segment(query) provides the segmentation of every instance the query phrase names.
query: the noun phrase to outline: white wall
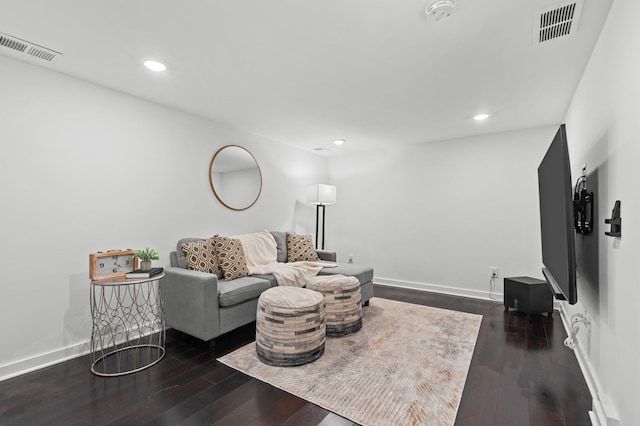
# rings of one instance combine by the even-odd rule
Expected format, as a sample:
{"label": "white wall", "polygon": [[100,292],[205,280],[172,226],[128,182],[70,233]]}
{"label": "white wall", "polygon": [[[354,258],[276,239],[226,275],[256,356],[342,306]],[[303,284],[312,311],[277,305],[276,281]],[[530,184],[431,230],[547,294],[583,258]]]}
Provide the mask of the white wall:
{"label": "white wall", "polygon": [[[186,114],[24,63],[0,57],[0,139],[2,146],[0,161],[0,257],[3,261],[0,282],[0,378],[86,351],[90,334],[88,254],[99,250],[152,247],[160,252],[159,266],[168,264],[168,255],[180,237],[234,234],[267,229],[313,232],[315,210],[306,203],[306,185],[327,179],[327,162],[324,158],[250,135]],[[238,144],[250,150],[260,164],[264,181],[262,196],[251,209],[240,213],[226,209],[216,200],[209,186],[208,173],[209,162],[216,150],[227,144]]]}
{"label": "white wall", "polygon": [[[617,409],[621,425],[640,425],[640,370],[637,363],[640,358],[640,338],[638,313],[640,300],[640,275],[638,271],[640,256],[640,207],[638,165],[640,158],[640,63],[639,49],[640,29],[636,21],[640,14],[640,2],[629,0],[618,0],[613,2],[609,15],[566,117],[568,139],[574,176],[585,161],[591,172],[589,176],[595,194],[598,218],[594,244],[586,254],[593,257],[592,262],[583,262],[578,291],[579,304],[569,309],[570,314],[587,311],[594,321],[588,334],[584,329],[579,333],[580,346],[601,387],[603,403],[610,399],[612,409],[604,411],[614,417]],[[615,200],[621,200],[622,238],[614,239],[603,234],[610,229],[603,221],[610,216]],[[599,265],[595,272],[584,274],[595,265]]]}
{"label": "white wall", "polygon": [[[338,185],[338,203],[328,207],[328,245],[336,244],[341,261],[352,253],[356,262],[375,265],[375,279],[379,282],[486,298],[489,294],[490,267],[498,266],[501,276],[525,276],[541,277],[541,258],[537,177],[537,168],[558,126],[429,143],[350,156],[329,160],[331,183]],[[502,293],[502,279],[496,281],[495,291]]]}

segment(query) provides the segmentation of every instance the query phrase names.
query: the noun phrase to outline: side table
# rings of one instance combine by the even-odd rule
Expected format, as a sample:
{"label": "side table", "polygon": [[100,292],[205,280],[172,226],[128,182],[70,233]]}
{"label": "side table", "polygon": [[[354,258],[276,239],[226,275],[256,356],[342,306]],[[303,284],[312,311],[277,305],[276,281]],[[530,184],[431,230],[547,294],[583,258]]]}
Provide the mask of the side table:
{"label": "side table", "polygon": [[160,285],[160,280],[164,277],[164,273],[148,278],[132,279],[120,278],[91,281],[90,301],[92,321],[91,350],[91,372],[96,375],[106,377],[120,376],[137,372],[156,364],[164,357],[166,336],[165,319],[165,295]]}

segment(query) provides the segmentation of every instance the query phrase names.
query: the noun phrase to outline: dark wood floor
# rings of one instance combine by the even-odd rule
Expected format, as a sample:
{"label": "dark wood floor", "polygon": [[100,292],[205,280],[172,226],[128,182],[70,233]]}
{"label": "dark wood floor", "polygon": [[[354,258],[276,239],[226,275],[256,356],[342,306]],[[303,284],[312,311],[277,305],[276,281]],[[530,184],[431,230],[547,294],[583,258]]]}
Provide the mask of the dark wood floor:
{"label": "dark wood floor", "polygon": [[[119,378],[101,378],[90,374],[88,357],[79,358],[12,379],[0,382],[0,425],[29,425],[50,424],[71,425],[204,424],[229,425],[348,425],[352,423],[307,402],[242,374],[217,362],[217,358],[253,340],[256,326],[250,325],[217,339],[213,349],[171,329],[167,334],[167,354],[159,364],[136,374]],[[563,345],[565,334],[558,314],[527,317],[519,313],[505,311],[500,303],[430,293],[376,286],[374,296],[484,315],[456,421],[456,425],[588,425],[591,399],[573,352]]]}

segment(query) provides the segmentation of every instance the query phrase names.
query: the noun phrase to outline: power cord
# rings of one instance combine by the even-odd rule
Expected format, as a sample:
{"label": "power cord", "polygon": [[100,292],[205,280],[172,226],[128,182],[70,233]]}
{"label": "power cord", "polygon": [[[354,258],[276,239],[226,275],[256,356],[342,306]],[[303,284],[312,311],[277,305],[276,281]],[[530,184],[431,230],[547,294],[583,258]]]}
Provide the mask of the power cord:
{"label": "power cord", "polygon": [[579,331],[579,326],[581,322],[588,329],[590,325],[590,320],[586,314],[574,314],[571,318],[571,329],[568,337],[564,341],[564,345],[571,349],[575,349],[577,345],[576,338]]}
{"label": "power cord", "polygon": [[585,176],[580,176],[576,181],[576,183],[574,187],[574,195],[579,193],[582,189],[586,190],[587,188],[587,180]]}
{"label": "power cord", "polygon": [[493,273],[490,279],[489,284],[490,288],[489,297],[491,300],[498,301],[498,299],[494,298],[492,295],[492,294],[494,290],[495,281],[497,277],[497,274]]}

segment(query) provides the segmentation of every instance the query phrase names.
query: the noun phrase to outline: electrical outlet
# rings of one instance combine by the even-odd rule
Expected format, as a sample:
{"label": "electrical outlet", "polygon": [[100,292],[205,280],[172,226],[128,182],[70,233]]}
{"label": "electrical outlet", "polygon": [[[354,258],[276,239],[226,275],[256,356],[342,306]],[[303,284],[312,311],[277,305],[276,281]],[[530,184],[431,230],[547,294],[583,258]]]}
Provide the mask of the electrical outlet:
{"label": "electrical outlet", "polygon": [[350,264],[354,263],[354,255],[352,254],[351,253],[348,257],[348,263]]}
{"label": "electrical outlet", "polygon": [[498,267],[491,267],[490,270],[490,277],[493,278],[497,278],[499,275],[499,271]]}
{"label": "electrical outlet", "polygon": [[587,175],[587,163],[584,163],[582,167],[581,174],[582,177],[586,177]]}

